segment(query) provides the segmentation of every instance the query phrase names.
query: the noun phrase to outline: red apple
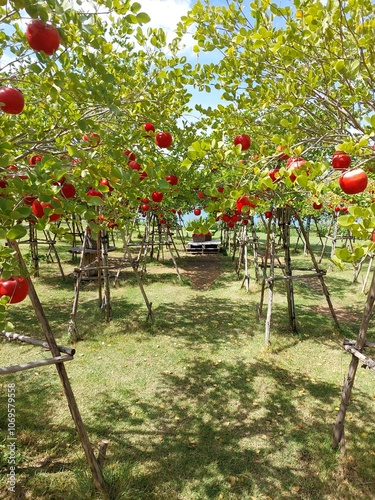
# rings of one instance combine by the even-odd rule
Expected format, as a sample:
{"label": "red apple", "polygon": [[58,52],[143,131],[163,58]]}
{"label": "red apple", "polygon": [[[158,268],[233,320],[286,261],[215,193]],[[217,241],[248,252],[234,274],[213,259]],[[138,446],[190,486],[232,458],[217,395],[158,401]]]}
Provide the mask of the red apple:
{"label": "red apple", "polygon": [[9,303],[18,303],[22,301],[27,297],[29,290],[29,286],[28,281],[24,278],[20,276],[12,276],[7,279],[4,278],[0,280],[0,296],[6,296],[10,297]]}
{"label": "red apple", "polygon": [[340,176],[339,180],[339,184],[342,190],[347,194],[357,194],[364,191],[366,189],[368,182],[368,178],[366,172],[360,168],[355,169],[346,171]]}
{"label": "red apple", "polygon": [[9,87],[0,87],[0,108],[4,113],[13,114],[20,114],[24,107],[24,98],[22,92],[17,89]]}
{"label": "red apple", "polygon": [[238,134],[234,139],[234,144],[236,147],[239,143],[241,146],[241,150],[244,151],[249,149],[251,145],[251,139],[249,135],[245,134]]}
{"label": "red apple", "polygon": [[313,202],[313,205],[312,205],[315,210],[319,210],[323,207],[323,203]]}
{"label": "red apple", "polygon": [[32,156],[29,160],[29,165],[35,165],[36,163],[41,161],[42,160],[42,156],[40,155],[36,155]]}
{"label": "red apple", "polygon": [[273,183],[276,183],[280,181],[281,179],[281,178],[278,173],[279,171],[278,167],[273,169],[271,169],[268,173],[269,177],[272,179]]}
{"label": "red apple", "polygon": [[147,122],[143,124],[143,127],[146,132],[148,136],[150,136],[155,132],[155,128],[153,124],[148,122]]}
{"label": "red apple", "polygon": [[290,156],[283,152],[284,146],[282,145],[278,145],[276,148],[276,152],[278,153],[277,157],[278,158],[276,159],[281,161],[283,160],[287,160],[291,157]]}
{"label": "red apple", "polygon": [[241,196],[237,199],[236,204],[237,209],[242,212],[243,210],[244,212],[243,207],[250,207],[245,211],[249,211],[251,207],[252,208],[256,208],[257,205],[256,204],[254,199],[250,200],[250,199],[248,196],[244,195],[242,196]]}
{"label": "red apple", "polygon": [[132,169],[135,170],[139,170],[137,171],[141,170],[141,166],[137,161],[133,160],[132,160],[128,162],[128,166]]}
{"label": "red apple", "polygon": [[198,193],[198,197],[201,199],[205,199],[205,194],[203,192],[199,191]]}
{"label": "red apple", "polygon": [[146,212],[150,210],[150,206],[147,204],[145,203],[141,205],[141,208],[143,212]]}
{"label": "red apple", "polygon": [[92,188],[90,188],[86,194],[88,196],[95,196],[100,197],[103,201],[104,197],[104,194],[99,191]]}
{"label": "red apple", "polygon": [[97,133],[92,133],[88,134],[84,134],[83,137],[83,141],[88,142],[90,148],[94,148],[98,147],[101,142],[101,138],[99,134]]}
{"label": "red apple", "polygon": [[288,171],[292,171],[289,177],[292,182],[296,181],[296,176],[294,172],[301,169],[301,168],[306,162],[305,158],[299,157],[292,157],[287,160],[286,164],[287,168]]}
{"label": "red apple", "polygon": [[156,191],[154,191],[151,196],[153,201],[157,203],[160,203],[162,201],[163,197],[163,193]]}
{"label": "red apple", "polygon": [[44,22],[38,19],[34,19],[26,26],[26,37],[31,48],[38,52],[41,51],[48,55],[52,55],[56,51],[59,46],[60,40],[59,32],[52,24]]}
{"label": "red apple", "polygon": [[168,182],[173,186],[178,184],[178,177],[176,175],[170,174],[165,177],[165,180]]}
{"label": "red apple", "polygon": [[1,189],[5,189],[8,185],[8,182],[4,179],[0,179],[0,187]]}
{"label": "red apple", "polygon": [[332,166],[335,170],[336,169],[346,170],[349,166],[351,162],[351,157],[348,153],[341,151],[335,151],[332,158]]}
{"label": "red apple", "polygon": [[60,193],[64,198],[69,199],[74,198],[76,195],[76,189],[74,185],[70,183],[64,183],[60,191]]}
{"label": "red apple", "polygon": [[127,150],[122,153],[128,157],[128,161],[134,161],[136,159],[136,155],[131,151],[129,150]]}
{"label": "red apple", "polygon": [[160,132],[158,132],[155,137],[156,144],[161,148],[169,148],[171,145],[173,141],[172,135],[168,132],[164,131]]}
{"label": "red apple", "polygon": [[265,214],[265,218],[268,219],[272,217],[272,211],[266,211]]}
{"label": "red apple", "polygon": [[32,195],[26,195],[28,196],[24,196],[23,199],[24,204],[31,206],[33,203],[37,198],[36,196]]}
{"label": "red apple", "polygon": [[201,215],[201,209],[199,208],[195,208],[193,212],[195,216],[196,215],[197,216]]}
{"label": "red apple", "polygon": [[[32,211],[36,218],[43,218],[45,214],[45,209],[47,208],[54,209],[55,207],[50,203],[45,202],[41,202],[37,199],[35,199],[31,206]],[[53,222],[61,218],[61,214],[53,213],[49,216],[49,222]],[[58,201],[58,198],[54,198],[55,201]]]}
{"label": "red apple", "polygon": [[217,189],[217,190],[219,193],[223,193],[224,191],[224,187],[223,186],[219,186]]}
{"label": "red apple", "polygon": [[110,184],[109,180],[106,178],[104,178],[99,181],[100,186],[101,185],[104,185],[108,187],[109,192],[112,192],[114,189]]}

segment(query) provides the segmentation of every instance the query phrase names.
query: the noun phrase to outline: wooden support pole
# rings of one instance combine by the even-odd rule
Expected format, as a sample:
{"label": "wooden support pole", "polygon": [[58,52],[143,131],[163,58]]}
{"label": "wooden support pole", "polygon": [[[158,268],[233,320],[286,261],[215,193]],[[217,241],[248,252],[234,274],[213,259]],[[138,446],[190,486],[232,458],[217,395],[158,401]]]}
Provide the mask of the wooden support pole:
{"label": "wooden support pole", "polygon": [[373,370],[375,370],[375,360],[366,356],[363,354],[357,349],[349,345],[344,345],[344,349],[356,357],[369,368]]}
{"label": "wooden support pole", "polygon": [[303,225],[302,221],[297,212],[296,217],[298,221],[303,235],[305,239],[307,249],[309,253],[314,267],[322,287],[323,292],[326,298],[327,303],[329,308],[334,322],[338,330],[340,330],[340,326],[332,303],[328,289],[325,282],[324,277],[325,271],[320,269],[316,258],[310,243],[308,236],[305,231]]}
{"label": "wooden support pole", "polygon": [[52,364],[63,363],[74,359],[73,356],[65,355],[63,356],[56,356],[51,358],[39,360],[17,365],[13,365],[4,367],[0,367],[0,375],[5,375],[31,369],[38,367],[50,365]]}
{"label": "wooden support pole", "polygon": [[[346,414],[349,404],[352,390],[359,361],[358,357],[354,355],[352,357],[346,378],[343,385],[341,398],[340,407],[333,430],[332,443],[332,447],[336,449],[340,446],[343,452],[345,448],[345,434],[344,427]],[[371,285],[367,296],[367,300],[365,305],[361,324],[355,346],[356,351],[361,351],[366,343],[366,337],[369,324],[373,311],[375,300],[375,271],[372,277]]]}
{"label": "wooden support pole", "polygon": [[[1,334],[9,340],[16,340],[34,345],[42,347],[49,350],[49,346],[47,342],[27,336],[19,334],[12,332],[7,332],[3,330]],[[71,356],[74,356],[75,352],[75,349],[66,347],[65,346],[57,345],[59,352],[62,352]]]}
{"label": "wooden support pole", "polygon": [[[108,498],[108,491],[104,479],[102,471],[99,466],[82,420],[78,407],[65,367],[64,363],[57,363],[55,365],[61,381],[71,415],[74,422],[82,446],[93,477],[94,484],[98,491],[106,498]],[[60,354],[50,326],[39,299],[32,281],[28,276],[29,292],[29,296],[38,319],[53,357],[58,357]],[[23,275],[27,276],[27,269],[18,245],[15,240],[8,240],[9,245],[15,252]]]}
{"label": "wooden support pole", "polygon": [[[265,325],[265,344],[267,348],[270,344],[270,337],[271,321],[273,302],[273,282],[271,282],[268,287],[268,303],[266,320]],[[275,248],[276,227],[276,223],[274,213],[271,219],[273,221],[272,226],[272,230],[270,236],[270,277],[273,278],[274,274]]]}

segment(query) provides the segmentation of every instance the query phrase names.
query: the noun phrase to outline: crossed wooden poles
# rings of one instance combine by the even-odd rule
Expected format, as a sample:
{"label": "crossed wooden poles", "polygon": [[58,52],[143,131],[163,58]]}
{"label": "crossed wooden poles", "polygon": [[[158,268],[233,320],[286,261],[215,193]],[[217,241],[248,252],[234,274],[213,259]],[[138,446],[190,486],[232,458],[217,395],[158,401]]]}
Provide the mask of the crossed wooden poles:
{"label": "crossed wooden poles", "polygon": [[[45,342],[25,336],[21,336],[11,332],[2,331],[2,335],[10,340],[13,339],[39,346],[46,347],[51,351],[52,357],[46,360],[34,361],[24,364],[1,368],[0,373],[4,375],[50,364],[54,364],[58,373],[67,401],[70,412],[73,420],[90,469],[92,474],[94,485],[104,498],[108,498],[108,489],[103,476],[102,467],[108,441],[106,440],[101,443],[99,447],[99,455],[96,457],[83,422],[64,364],[67,361],[72,360],[75,352],[74,350],[63,346],[58,346],[31,279],[27,278],[29,286],[29,296],[36,314],[38,320],[45,336]],[[8,244],[16,253],[23,275],[27,276],[27,269],[17,242],[9,239]]]}

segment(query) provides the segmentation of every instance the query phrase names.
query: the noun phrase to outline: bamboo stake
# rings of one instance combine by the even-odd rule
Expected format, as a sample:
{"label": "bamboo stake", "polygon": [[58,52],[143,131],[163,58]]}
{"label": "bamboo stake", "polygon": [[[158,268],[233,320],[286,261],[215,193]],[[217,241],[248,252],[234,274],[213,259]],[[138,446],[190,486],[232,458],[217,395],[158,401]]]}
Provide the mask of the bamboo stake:
{"label": "bamboo stake", "polygon": [[327,303],[329,307],[332,317],[336,326],[338,330],[340,330],[340,326],[332,303],[330,297],[330,295],[323,276],[325,273],[323,270],[319,269],[319,266],[307,235],[305,232],[302,221],[298,213],[295,213],[296,217],[300,225],[301,231],[305,239],[307,249],[310,254],[313,265],[316,271],[322,287],[323,292],[326,298]]}
{"label": "bamboo stake", "polygon": [[106,314],[105,316],[106,322],[110,322],[111,318],[111,310],[110,287],[109,273],[108,258],[108,251],[109,245],[108,232],[104,229],[101,234],[102,263],[102,268],[104,283],[104,290],[105,310]]}
{"label": "bamboo stake", "polygon": [[147,319],[151,318],[151,322],[153,320],[152,303],[148,299],[144,289],[143,284],[138,271],[137,267],[134,265],[130,251],[126,243],[125,246],[125,250],[127,254],[129,262],[132,264],[132,267],[136,277],[138,285],[140,289],[146,305],[148,310]]}
{"label": "bamboo stake", "polygon": [[[86,456],[87,461],[91,470],[95,486],[100,493],[106,498],[108,498],[107,486],[106,486],[102,472],[99,466],[91,445],[77,405],[75,397],[63,362],[55,365],[60,378],[70,411],[72,417],[83,448]],[[59,350],[48,321],[41,304],[31,279],[28,276],[29,292],[29,296],[39,322],[41,326],[52,354],[55,358],[59,356]],[[23,274],[27,276],[27,269],[18,245],[15,240],[9,240],[9,246],[15,250]]]}
{"label": "bamboo stake", "polygon": [[[345,432],[344,427],[346,414],[349,404],[352,390],[359,361],[358,357],[352,355],[352,359],[350,363],[347,375],[343,386],[340,407],[333,430],[332,443],[332,447],[336,449],[340,446],[343,452],[345,449]],[[358,335],[355,346],[356,351],[361,351],[366,342],[366,337],[369,324],[373,311],[375,300],[375,271],[372,276],[372,280],[368,294]]]}
{"label": "bamboo stake", "polygon": [[74,291],[74,298],[72,307],[72,311],[70,315],[70,319],[68,328],[68,332],[71,338],[75,341],[77,341],[79,336],[76,321],[76,316],[78,308],[79,294],[80,290],[80,286],[82,278],[82,272],[81,270],[84,259],[84,249],[86,248],[88,237],[88,228],[87,226],[84,236],[79,268],[79,269],[75,271],[79,273],[78,274],[75,284]]}
{"label": "bamboo stake", "polygon": [[67,361],[74,360],[73,356],[65,355],[63,356],[58,356],[50,358],[37,361],[34,361],[18,365],[13,365],[4,367],[0,367],[0,375],[4,375],[12,373],[16,373],[22,371],[48,365],[60,363]]}
{"label": "bamboo stake", "polygon": [[[270,344],[270,336],[271,320],[273,301],[273,282],[270,282],[268,289],[268,304],[266,320],[265,325],[265,345],[268,347]],[[270,237],[270,277],[273,278],[274,274],[275,247],[275,240],[276,226],[275,217],[273,216],[270,220],[273,220],[271,236]]]}
{"label": "bamboo stake", "polygon": [[[9,340],[16,340],[34,345],[49,349],[48,343],[44,341],[23,335],[12,332],[7,332],[4,330],[0,333],[4,336]],[[62,352],[71,356],[74,356],[75,352],[75,349],[59,345],[57,345],[59,352]]]}
{"label": "bamboo stake", "polygon": [[344,349],[356,357],[361,361],[369,368],[373,370],[375,370],[375,360],[372,359],[367,357],[355,348],[349,345],[344,345]]}
{"label": "bamboo stake", "polygon": [[[270,248],[270,241],[271,225],[274,215],[273,213],[272,216],[268,220],[266,240],[266,247],[264,261],[262,268],[263,273],[263,277],[261,289],[261,294],[260,301],[258,309],[258,313],[259,319],[262,315],[262,313],[264,298],[265,286],[267,277],[266,270],[267,270],[267,266],[268,256]],[[274,265],[274,261],[273,264],[271,265]]]}

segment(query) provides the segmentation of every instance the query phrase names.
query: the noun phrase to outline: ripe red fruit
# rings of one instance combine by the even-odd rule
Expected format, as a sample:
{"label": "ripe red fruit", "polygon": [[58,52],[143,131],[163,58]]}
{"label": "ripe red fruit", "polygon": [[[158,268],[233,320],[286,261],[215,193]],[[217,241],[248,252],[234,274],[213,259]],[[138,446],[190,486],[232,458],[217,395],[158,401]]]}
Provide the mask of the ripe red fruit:
{"label": "ripe red fruit", "polygon": [[162,201],[163,197],[163,193],[155,191],[154,191],[151,196],[153,201],[157,203],[160,203]]}
{"label": "ripe red fruit", "polygon": [[104,185],[108,187],[110,193],[111,192],[115,189],[110,185],[108,178],[104,178],[99,181],[100,186],[101,185]]}
{"label": "ripe red fruit", "polygon": [[60,40],[59,32],[52,24],[44,22],[38,19],[34,19],[27,25],[26,32],[26,37],[31,48],[38,52],[41,51],[48,55],[52,55],[56,51],[59,46]]}
{"label": "ripe red fruit", "polygon": [[[41,202],[37,199],[35,199],[31,206],[32,211],[36,218],[43,218],[45,214],[45,209],[47,208],[54,209],[53,205],[51,203]],[[58,220],[61,216],[61,214],[53,213],[49,216],[49,221],[52,222]],[[54,197],[54,200],[58,201],[58,199]]]}
{"label": "ripe red fruit", "polygon": [[5,189],[8,185],[8,182],[4,179],[0,179],[0,187],[1,189]]}
{"label": "ripe red fruit", "polygon": [[313,205],[312,205],[315,210],[320,210],[322,208],[323,204],[324,203],[313,202]]}
{"label": "ripe red fruit", "polygon": [[205,198],[205,194],[203,192],[199,191],[198,194],[198,196],[200,199],[204,199]]}
{"label": "ripe red fruit", "polygon": [[194,215],[198,216],[201,215],[201,209],[199,208],[195,208],[194,211]]}
{"label": "ripe red fruit", "polygon": [[153,124],[148,122],[147,122],[143,124],[143,127],[145,131],[146,131],[148,136],[155,132],[155,128]]}
{"label": "ripe red fruit", "polygon": [[70,183],[64,183],[60,191],[60,194],[64,197],[68,199],[74,198],[76,194],[76,189],[74,185]]}
{"label": "ripe red fruit", "polygon": [[357,194],[364,191],[367,187],[368,179],[366,172],[361,168],[357,168],[352,170],[347,171],[342,174],[339,179],[339,184],[342,190],[347,194]]}
{"label": "ripe red fruit", "polygon": [[272,211],[266,211],[265,214],[265,218],[268,219],[272,217]]}
{"label": "ripe red fruit", "polygon": [[24,196],[23,199],[24,204],[31,206],[36,199],[37,199],[36,196],[32,195],[27,195],[29,196]]}
{"label": "ripe red fruit", "polygon": [[141,170],[141,165],[137,162],[134,160],[132,160],[128,162],[128,166],[132,169],[135,170],[139,170],[137,171]]}
{"label": "ripe red fruit", "polygon": [[10,297],[9,303],[18,303],[24,300],[28,294],[29,290],[29,286],[28,281],[24,278],[20,276],[12,276],[7,279],[0,279],[0,296],[6,296]]}
{"label": "ripe red fruit", "polygon": [[351,162],[351,157],[348,153],[341,151],[335,151],[332,158],[332,167],[335,169],[340,169],[344,170],[348,168]]}
{"label": "ripe red fruit", "polygon": [[251,139],[249,135],[245,134],[238,134],[234,139],[234,144],[236,147],[239,143],[241,146],[241,150],[244,151],[249,149],[251,144]]}
{"label": "ripe red fruit", "polygon": [[284,160],[288,160],[290,157],[289,155],[283,152],[284,146],[282,145],[278,145],[276,148],[276,152],[278,153],[277,158],[277,160],[281,160],[280,161]]}
{"label": "ripe red fruit", "polygon": [[122,153],[127,156],[129,161],[134,161],[136,159],[136,155],[132,152],[129,150],[127,150]]}
{"label": "ripe red fruit", "polygon": [[241,196],[237,199],[236,204],[237,210],[238,210],[242,212],[243,211],[243,207],[248,207],[250,208],[245,211],[249,211],[251,207],[252,208],[256,208],[256,204],[254,199],[250,200],[248,196],[245,195]]}
{"label": "ripe red fruit", "polygon": [[247,219],[243,219],[242,221],[242,225],[247,226],[249,224],[249,220]]}
{"label": "ripe red fruit", "polygon": [[147,204],[145,203],[141,205],[141,208],[143,212],[146,212],[150,210],[150,206]]}
{"label": "ripe red fruit", "polygon": [[306,162],[306,160],[301,157],[291,157],[286,161],[287,170],[292,170],[292,172],[289,177],[293,183],[296,179],[295,171],[300,169]]}
{"label": "ripe red fruit", "polygon": [[0,108],[4,113],[13,114],[17,114],[21,113],[24,107],[24,98],[22,92],[17,89],[9,87],[0,87]]}
{"label": "ripe red fruit", "polygon": [[173,141],[172,135],[168,132],[162,131],[164,132],[158,132],[155,137],[156,144],[161,148],[166,148],[170,147]]}
{"label": "ripe red fruit", "polygon": [[139,176],[139,180],[142,181],[146,178],[148,177],[148,176],[147,172],[143,171],[141,172],[140,172]]}
{"label": "ripe red fruit", "polygon": [[100,197],[103,201],[104,197],[104,194],[99,191],[92,188],[90,188],[87,193],[87,196],[95,196]]}
{"label": "ripe red fruit", "polygon": [[29,165],[34,165],[38,162],[42,160],[42,156],[40,155],[36,155],[32,156],[29,160]]}
{"label": "ripe red fruit", "polygon": [[89,144],[89,147],[94,148],[98,147],[101,142],[101,138],[99,134],[97,133],[92,133],[88,134],[84,134],[83,136],[83,140]]}
{"label": "ripe red fruit", "polygon": [[176,175],[170,174],[165,177],[165,180],[168,182],[173,186],[173,185],[177,185],[178,181],[178,177]]}
{"label": "ripe red fruit", "polygon": [[217,190],[219,193],[223,193],[224,191],[224,187],[223,186],[219,186],[217,189]]}
{"label": "ripe red fruit", "polygon": [[280,178],[278,173],[279,171],[279,169],[275,168],[268,172],[269,177],[272,179],[273,183],[276,183],[280,181],[282,179]]}

